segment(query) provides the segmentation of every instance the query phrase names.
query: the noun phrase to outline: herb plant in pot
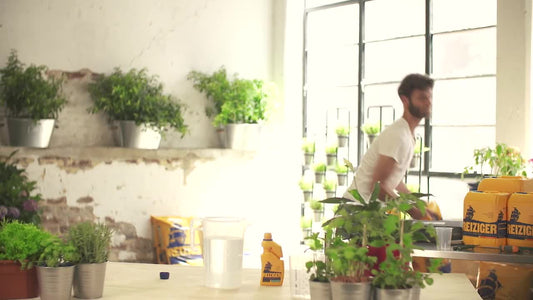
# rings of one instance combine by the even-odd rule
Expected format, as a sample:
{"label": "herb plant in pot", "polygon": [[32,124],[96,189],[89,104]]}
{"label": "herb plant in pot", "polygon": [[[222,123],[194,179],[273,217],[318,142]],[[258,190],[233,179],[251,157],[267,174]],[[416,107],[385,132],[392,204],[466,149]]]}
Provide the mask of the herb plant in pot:
{"label": "herb plant in pot", "polygon": [[335,180],[324,180],[323,184],[323,188],[324,188],[326,194],[326,198],[331,198],[335,197],[336,192],[337,184]]}
{"label": "herb plant in pot", "polygon": [[339,125],[335,130],[337,135],[338,145],[340,147],[346,147],[348,143],[350,131],[350,128],[347,126],[343,125]]}
{"label": "herb plant in pot", "polygon": [[312,219],[308,217],[304,216],[302,216],[300,220],[300,226],[302,231],[302,235],[303,239],[304,239],[311,235],[312,225]]}
{"label": "herb plant in pot", "polygon": [[338,149],[337,145],[333,145],[326,147],[325,151],[327,159],[327,165],[329,166],[333,166],[336,164],[337,160],[337,151]]}
{"label": "herb plant in pot", "polygon": [[361,130],[367,135],[368,141],[368,145],[372,144],[372,143],[379,133],[380,133],[381,127],[380,123],[379,122],[377,123],[366,123],[362,125]]}
{"label": "herb plant in pot", "polygon": [[337,165],[335,169],[335,170],[337,174],[337,182],[339,186],[343,186],[346,185],[347,181],[348,173],[348,167],[344,165],[338,164]]}
{"label": "herb plant in pot", "polygon": [[41,251],[41,244],[50,234],[41,230],[35,224],[22,223],[16,220],[9,222],[4,221],[0,222],[0,281],[3,285],[0,289],[0,299],[9,299],[32,298],[37,297],[39,293],[36,269],[33,264],[37,261]]}
{"label": "herb plant in pot", "polygon": [[4,220],[8,221],[17,220],[24,223],[32,223],[36,225],[40,225],[40,212],[38,205],[41,199],[41,195],[35,193],[36,185],[36,181],[30,181],[25,173],[25,169],[18,168],[11,160],[17,151],[13,151],[7,158],[0,159],[0,221]]}
{"label": "herb plant in pot", "polygon": [[314,221],[316,222],[320,222],[322,219],[322,218],[324,211],[323,204],[317,200],[312,200],[309,205],[311,209],[312,210],[313,210],[314,217]]}
{"label": "herb plant in pot", "polygon": [[94,82],[89,84],[89,92],[95,104],[89,109],[91,113],[105,112],[111,120],[119,122],[123,146],[142,149],[158,149],[162,133],[171,128],[181,133],[181,138],[187,133],[188,128],[182,115],[185,109],[184,105],[174,100],[171,95],[164,94],[163,87],[156,76],[149,76],[146,69],[137,70],[132,69],[126,73],[122,72],[118,67],[112,74],[99,76]]}
{"label": "herb plant in pot", "polygon": [[311,273],[309,278],[310,294],[311,300],[327,300],[331,299],[331,287],[329,282],[329,278],[331,274],[331,267],[325,259],[324,252],[325,237],[320,239],[319,233],[313,233],[312,235],[306,238],[307,242],[312,253],[313,259],[306,262],[307,273]]}
{"label": "herb plant in pot", "polygon": [[305,166],[308,166],[312,164],[313,162],[315,151],[315,142],[307,139],[304,139],[302,146],[302,149],[304,153],[304,162]]}
{"label": "herb plant in pot", "polygon": [[106,266],[111,240],[112,231],[104,224],[88,222],[84,222],[72,226],[69,230],[68,239],[76,249],[79,257],[75,268],[74,277],[74,296],[78,298],[85,299],[101,298],[103,294]]}
{"label": "herb plant in pot", "polygon": [[70,243],[64,241],[56,235],[51,234],[40,243],[42,247],[37,264],[37,274],[39,285],[40,296],[41,300],[70,300],[72,295],[73,278],[75,265],[74,264],[78,259],[78,255],[74,246]]}
{"label": "herb plant in pot", "polygon": [[313,182],[304,178],[302,178],[299,183],[300,189],[302,190],[304,198],[304,202],[308,202],[312,197],[313,193]]}
{"label": "herb plant in pot", "polygon": [[[386,218],[383,223],[384,240],[387,245],[385,261],[380,264],[379,270],[372,270],[374,277],[372,283],[376,290],[376,299],[380,300],[387,299],[419,299],[419,289],[432,284],[433,280],[429,274],[423,273],[415,270],[411,267],[413,250],[418,247],[414,243],[422,241],[428,241],[426,234],[434,236],[434,229],[430,226],[426,226],[420,222],[406,222],[405,217],[411,208],[416,207],[425,215],[426,203],[418,198],[415,194],[408,194],[400,193],[400,196],[394,199],[389,199],[386,206],[387,210],[395,213],[387,214]],[[441,263],[441,259],[430,260],[431,266],[428,268],[430,272],[436,272]]]}
{"label": "herb plant in pot", "polygon": [[212,101],[213,106],[205,110],[208,117],[214,116],[213,125],[217,128],[224,128],[225,136],[225,147],[240,150],[256,150],[258,146],[260,135],[260,122],[266,119],[267,101],[271,93],[267,89],[264,81],[255,79],[251,80],[238,78],[237,73],[229,77],[224,66],[212,74],[203,73],[198,71],[191,71],[187,78],[193,82],[193,86],[199,91],[206,94],[207,98]]}
{"label": "herb plant in pot", "polygon": [[10,145],[15,146],[42,148],[47,148],[54,128],[55,120],[66,103],[66,99],[62,94],[62,79],[49,76],[46,73],[48,69],[45,65],[37,66],[33,64],[27,67],[18,59],[16,51],[12,50],[6,66],[0,70],[0,99],[6,108],[9,139]]}
{"label": "herb plant in pot", "polygon": [[325,163],[321,162],[317,163],[313,166],[315,178],[315,183],[322,183],[322,180],[323,182],[327,167]]}

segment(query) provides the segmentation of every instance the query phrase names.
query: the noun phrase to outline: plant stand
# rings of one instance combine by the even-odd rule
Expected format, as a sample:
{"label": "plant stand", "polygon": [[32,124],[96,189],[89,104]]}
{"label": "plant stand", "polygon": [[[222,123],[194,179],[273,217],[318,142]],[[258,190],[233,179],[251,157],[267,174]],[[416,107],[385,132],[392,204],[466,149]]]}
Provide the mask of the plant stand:
{"label": "plant stand", "polygon": [[39,293],[36,269],[32,268],[27,270],[21,270],[21,266],[19,262],[4,260],[0,260],[0,281],[2,284],[2,288],[0,288],[0,299],[14,299],[33,298],[38,297]]}

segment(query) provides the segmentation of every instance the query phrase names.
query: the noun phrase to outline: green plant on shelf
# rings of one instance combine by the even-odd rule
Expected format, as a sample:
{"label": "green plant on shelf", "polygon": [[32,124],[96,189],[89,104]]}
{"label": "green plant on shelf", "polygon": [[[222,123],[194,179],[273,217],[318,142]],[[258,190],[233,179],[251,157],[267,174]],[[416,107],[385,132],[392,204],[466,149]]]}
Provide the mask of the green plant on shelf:
{"label": "green plant on shelf", "polygon": [[338,125],[340,126],[337,126],[335,131],[338,136],[348,136],[350,132],[350,128],[348,126],[342,125]]}
{"label": "green plant on shelf", "polygon": [[335,191],[336,189],[337,184],[335,180],[324,180],[323,185],[324,190],[329,191]]}
{"label": "green plant on shelf", "polygon": [[314,186],[312,181],[302,178],[299,183],[299,186],[302,191],[312,191]]}
{"label": "green plant on shelf", "polygon": [[380,133],[381,127],[380,123],[379,122],[377,123],[366,123],[362,125],[361,129],[365,134],[370,135],[376,135]]}
{"label": "green plant on shelf", "polygon": [[302,216],[300,220],[300,225],[301,229],[305,230],[307,229],[311,229],[312,225],[312,218],[308,217]]}
{"label": "green plant on shelf", "polygon": [[[474,165],[472,166],[465,167],[462,175],[471,174],[478,174],[481,179],[486,175],[495,176],[522,176],[527,177],[526,166],[526,161],[522,156],[520,152],[517,148],[511,147],[503,143],[498,143],[494,148],[488,147],[475,149],[473,155],[474,161]],[[486,167],[490,168],[490,173],[485,174]]]}
{"label": "green plant on shelf", "polygon": [[310,208],[314,211],[322,211],[323,207],[323,205],[320,201],[316,200],[312,200],[310,203]]}
{"label": "green plant on shelf", "polygon": [[337,153],[338,147],[335,145],[331,145],[333,146],[327,146],[325,149],[325,153],[329,155],[336,155]]}
{"label": "green plant on shelf", "polygon": [[335,172],[338,174],[347,174],[348,172],[348,167],[345,165],[337,164],[335,168]]}
{"label": "green plant on shelf", "polygon": [[326,172],[327,167],[325,163],[322,162],[320,163],[315,164],[313,168],[316,174],[317,173],[322,173]]}
{"label": "green plant on shelf", "polygon": [[302,145],[302,149],[304,153],[309,154],[314,154],[315,152],[315,142],[307,139],[304,139]]}

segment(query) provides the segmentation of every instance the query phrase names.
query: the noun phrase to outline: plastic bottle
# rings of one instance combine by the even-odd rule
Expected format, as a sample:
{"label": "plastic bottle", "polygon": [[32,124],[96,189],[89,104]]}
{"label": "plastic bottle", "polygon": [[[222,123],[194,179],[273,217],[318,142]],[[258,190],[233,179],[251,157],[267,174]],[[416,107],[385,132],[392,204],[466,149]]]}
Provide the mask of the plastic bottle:
{"label": "plastic bottle", "polygon": [[272,241],[272,237],[271,233],[265,233],[263,241],[262,240],[263,253],[261,256],[261,262],[262,268],[260,285],[265,286],[280,286],[283,284],[284,274],[284,262],[281,258],[283,257],[281,246],[276,243]]}

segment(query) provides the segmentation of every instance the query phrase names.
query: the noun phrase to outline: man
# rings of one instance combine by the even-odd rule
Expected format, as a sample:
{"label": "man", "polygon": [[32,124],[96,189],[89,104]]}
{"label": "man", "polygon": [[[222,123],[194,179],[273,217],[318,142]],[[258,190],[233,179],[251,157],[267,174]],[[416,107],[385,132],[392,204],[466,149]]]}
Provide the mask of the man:
{"label": "man", "polygon": [[[410,74],[403,79],[398,89],[398,94],[403,106],[404,111],[402,117],[382,131],[369,147],[356,171],[353,182],[344,195],[345,198],[354,199],[347,191],[357,189],[364,199],[369,199],[376,181],[380,183],[380,200],[385,200],[386,196],[396,198],[399,192],[404,193],[410,193],[403,181],[405,173],[409,166],[414,153],[415,140],[414,131],[423,118],[427,118],[431,115],[433,79],[421,74]],[[418,209],[414,208],[408,212],[415,220],[424,217]]]}

